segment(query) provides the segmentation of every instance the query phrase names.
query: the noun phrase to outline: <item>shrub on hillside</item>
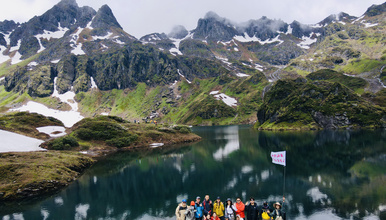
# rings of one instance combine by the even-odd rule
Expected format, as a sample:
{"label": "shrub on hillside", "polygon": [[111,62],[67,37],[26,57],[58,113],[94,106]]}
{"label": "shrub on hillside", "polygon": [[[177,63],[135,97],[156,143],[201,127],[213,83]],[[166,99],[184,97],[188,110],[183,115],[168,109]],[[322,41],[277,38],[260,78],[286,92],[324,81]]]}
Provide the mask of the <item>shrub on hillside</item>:
{"label": "shrub on hillside", "polygon": [[69,150],[72,148],[78,147],[79,145],[79,144],[75,138],[68,136],[64,136],[66,137],[61,137],[48,142],[46,145],[47,149],[52,150]]}

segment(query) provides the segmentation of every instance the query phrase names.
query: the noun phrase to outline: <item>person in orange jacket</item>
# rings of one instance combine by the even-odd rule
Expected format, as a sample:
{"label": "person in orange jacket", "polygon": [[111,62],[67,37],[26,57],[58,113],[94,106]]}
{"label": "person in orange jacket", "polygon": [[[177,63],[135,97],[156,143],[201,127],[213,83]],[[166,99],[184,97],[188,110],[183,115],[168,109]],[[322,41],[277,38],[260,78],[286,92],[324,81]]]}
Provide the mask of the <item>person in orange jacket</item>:
{"label": "person in orange jacket", "polygon": [[236,212],[237,213],[235,214],[240,216],[240,220],[244,220],[245,218],[245,212],[244,214],[245,206],[244,204],[239,197],[238,199],[237,197],[236,201],[235,206],[237,210]]}

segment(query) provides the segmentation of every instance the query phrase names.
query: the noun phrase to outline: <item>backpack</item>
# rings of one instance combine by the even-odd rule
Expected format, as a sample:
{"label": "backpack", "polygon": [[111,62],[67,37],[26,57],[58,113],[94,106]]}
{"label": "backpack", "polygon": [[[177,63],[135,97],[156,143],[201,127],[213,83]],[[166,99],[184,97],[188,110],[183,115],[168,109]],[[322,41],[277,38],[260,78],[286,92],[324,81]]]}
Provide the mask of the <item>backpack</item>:
{"label": "backpack", "polygon": [[262,218],[263,220],[267,220],[271,219],[271,218],[265,210],[262,214]]}

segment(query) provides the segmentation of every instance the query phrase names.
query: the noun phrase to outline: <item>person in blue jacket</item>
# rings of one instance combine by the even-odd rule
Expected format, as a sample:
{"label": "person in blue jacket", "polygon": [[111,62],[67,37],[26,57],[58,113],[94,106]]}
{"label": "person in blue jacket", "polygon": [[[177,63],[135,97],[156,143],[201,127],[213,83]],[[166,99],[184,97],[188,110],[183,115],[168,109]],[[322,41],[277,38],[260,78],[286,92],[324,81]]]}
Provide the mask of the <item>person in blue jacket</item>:
{"label": "person in blue jacket", "polygon": [[200,201],[201,198],[198,196],[196,197],[195,208],[196,212],[195,213],[195,219],[198,220],[202,220],[203,216],[203,211],[204,207],[203,207],[201,202]]}

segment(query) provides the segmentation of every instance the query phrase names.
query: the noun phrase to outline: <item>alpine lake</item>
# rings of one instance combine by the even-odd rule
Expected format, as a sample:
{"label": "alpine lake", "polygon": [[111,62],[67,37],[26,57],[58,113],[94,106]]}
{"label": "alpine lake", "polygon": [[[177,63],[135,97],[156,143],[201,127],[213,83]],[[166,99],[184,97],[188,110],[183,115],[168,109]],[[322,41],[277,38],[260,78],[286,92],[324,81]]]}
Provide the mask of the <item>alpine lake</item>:
{"label": "alpine lake", "polygon": [[[219,195],[224,202],[228,197],[235,201],[236,197],[241,197],[244,203],[253,196],[259,206],[266,200],[272,208],[273,202],[282,201],[283,192],[286,198],[283,208],[289,220],[362,219],[386,219],[386,130],[294,131],[258,131],[249,126],[231,126],[194,127],[193,131],[202,137],[202,141],[193,144],[168,148],[155,148],[152,152],[140,153],[120,152],[106,157],[100,160],[80,178],[65,189],[54,195],[14,204],[0,204],[0,215],[3,220],[14,219],[116,219],[142,220],[151,219],[175,219],[175,209],[182,199],[187,199],[189,203],[198,196],[204,197],[208,193],[213,201]],[[287,150],[287,167],[271,163],[270,153]]]}

